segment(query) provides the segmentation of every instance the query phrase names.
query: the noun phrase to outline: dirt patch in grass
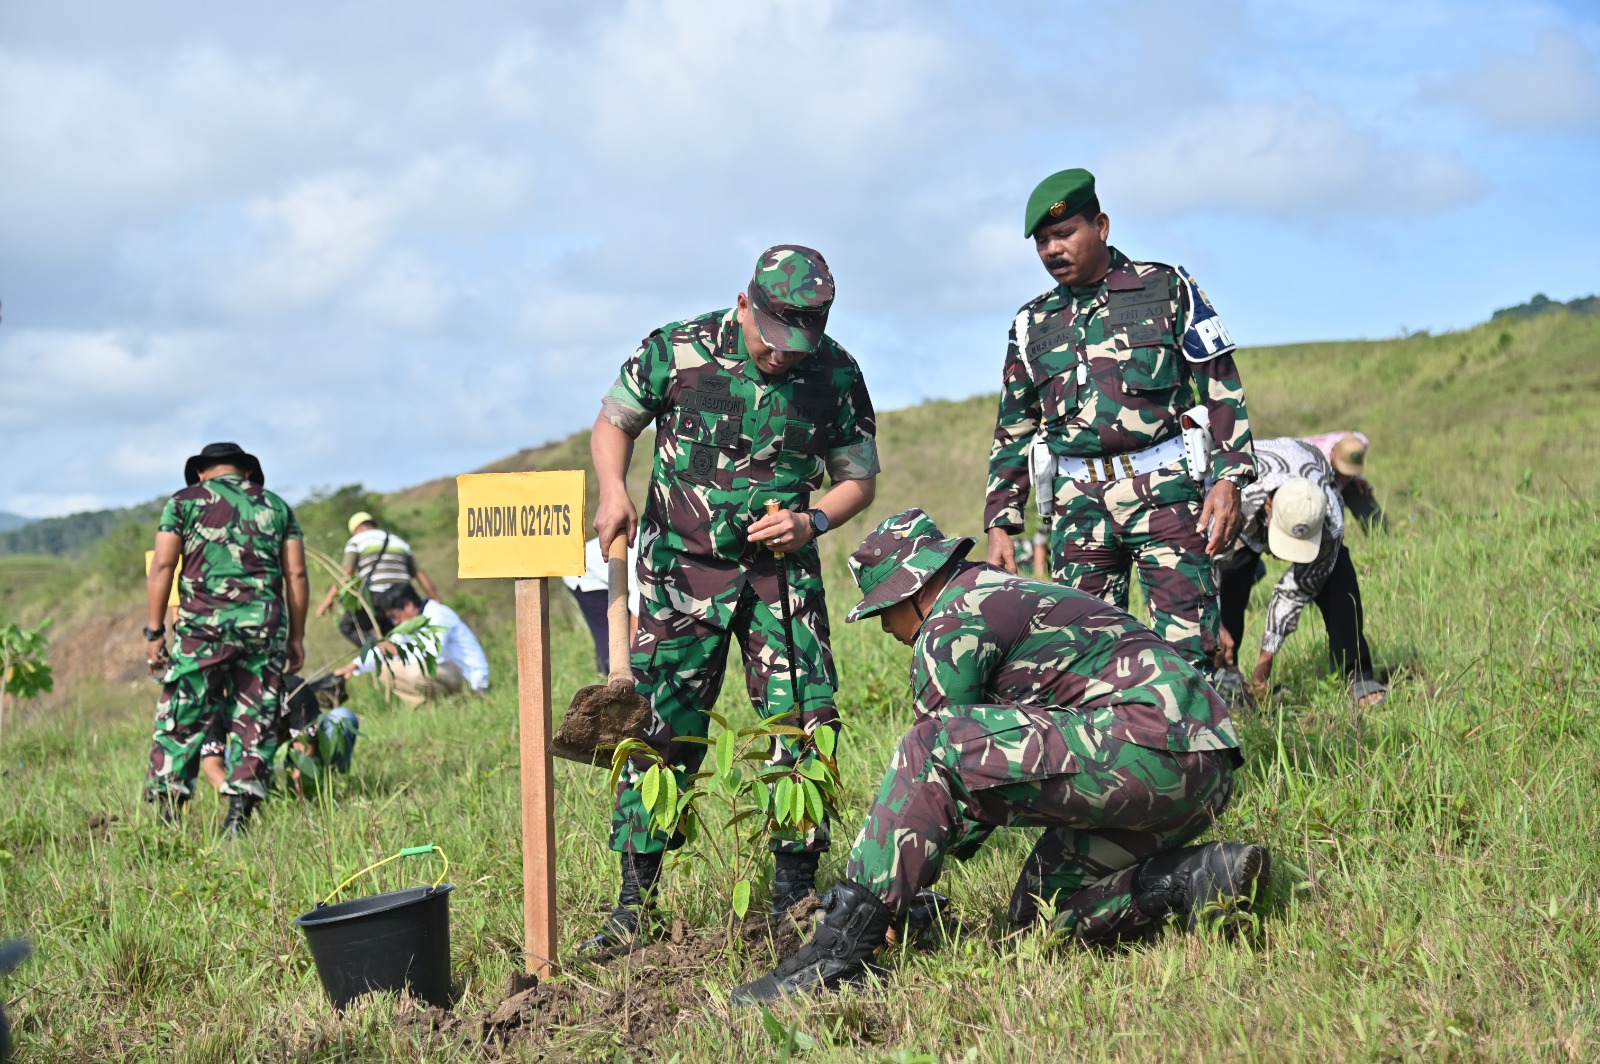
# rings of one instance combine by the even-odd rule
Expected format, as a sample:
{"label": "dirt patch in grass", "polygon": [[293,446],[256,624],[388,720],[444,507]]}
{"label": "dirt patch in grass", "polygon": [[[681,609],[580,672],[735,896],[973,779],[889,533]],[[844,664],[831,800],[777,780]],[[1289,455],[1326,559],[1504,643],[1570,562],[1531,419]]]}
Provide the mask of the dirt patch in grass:
{"label": "dirt patch in grass", "polygon": [[436,1036],[475,1045],[496,1056],[501,1050],[528,1046],[570,1052],[594,1050],[603,1044],[640,1049],[672,1033],[680,1022],[694,1022],[715,1001],[705,984],[707,973],[716,972],[717,983],[725,982],[730,956],[743,957],[747,971],[764,971],[795,952],[808,934],[821,903],[813,896],[782,917],[751,916],[733,927],[691,928],[678,919],[659,940],[631,949],[620,948],[592,962],[571,963],[561,977],[509,995],[493,1008],[476,1015],[461,1016],[417,1005],[404,1006],[398,1020],[404,1025],[430,1031]]}

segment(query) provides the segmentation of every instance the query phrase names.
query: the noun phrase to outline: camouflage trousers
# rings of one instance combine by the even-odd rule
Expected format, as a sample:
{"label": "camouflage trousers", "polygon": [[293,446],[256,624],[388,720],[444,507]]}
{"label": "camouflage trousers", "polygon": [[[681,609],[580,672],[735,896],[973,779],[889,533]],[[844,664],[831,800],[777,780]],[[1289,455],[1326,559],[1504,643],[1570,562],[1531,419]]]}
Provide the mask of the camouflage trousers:
{"label": "camouflage trousers", "polygon": [[[766,603],[746,584],[727,630],[715,627],[701,619],[644,599],[631,659],[637,692],[651,703],[654,712],[643,739],[674,768],[681,788],[700,765],[707,747],[684,739],[707,737],[710,719],[705,712],[715,707],[722,687],[730,643],[736,640],[742,652],[748,695],[757,713],[764,717],[794,706],[801,711],[796,725],[810,730],[838,719],[835,701],[837,678],[829,641],[828,617],[820,577],[805,577],[796,565],[790,593],[799,695],[793,694],[782,618],[777,606]],[[619,782],[611,835],[611,848],[618,852],[652,853],[681,846],[682,836],[667,837],[648,826],[646,813],[634,785],[650,762],[640,759],[626,768]],[[803,837],[773,840],[774,852],[826,852],[831,842],[826,822]],[[794,752],[786,747],[775,752],[774,763],[793,763]]]}
{"label": "camouflage trousers", "polygon": [[901,741],[849,859],[845,877],[875,892],[898,915],[910,906],[917,892],[938,879],[945,856],[970,857],[996,827],[1041,825],[1045,828],[1025,863],[1010,900],[1010,920],[1020,926],[1037,920],[1040,901],[1056,910],[1055,926],[1084,943],[1107,945],[1142,932],[1153,922],[1131,902],[1137,865],[1158,853],[1185,845],[1205,831],[1230,803],[1235,751],[1173,752],[1134,745],[1106,734],[1110,709],[1087,717],[1011,706],[954,707],[950,716],[921,720]]}
{"label": "camouflage trousers", "polygon": [[1195,529],[1202,505],[1201,488],[1182,471],[1160,470],[1129,479],[1094,483],[1057,478],[1051,530],[1051,576],[1056,582],[1099,597],[1124,610],[1128,608],[1131,570],[1136,566],[1151,615],[1150,627],[1189,662],[1207,673],[1216,647],[1219,618],[1215,580],[1210,560],[1204,553],[1207,537]]}
{"label": "camouflage trousers", "polygon": [[206,736],[227,733],[223,751],[228,773],[222,792],[266,798],[273,760],[281,741],[280,714],[286,646],[281,638],[250,645],[233,645],[201,640],[179,634],[157,708],[145,793],[148,801],[160,794],[191,796]]}

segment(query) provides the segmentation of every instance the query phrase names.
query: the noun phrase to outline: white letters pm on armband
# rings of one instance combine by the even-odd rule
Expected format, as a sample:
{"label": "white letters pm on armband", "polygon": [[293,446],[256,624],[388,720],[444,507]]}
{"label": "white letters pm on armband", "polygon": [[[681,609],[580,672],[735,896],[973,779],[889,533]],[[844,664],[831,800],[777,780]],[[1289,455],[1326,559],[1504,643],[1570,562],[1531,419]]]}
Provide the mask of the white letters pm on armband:
{"label": "white letters pm on armband", "polygon": [[1233,351],[1236,346],[1230,334],[1198,285],[1182,266],[1178,266],[1177,271],[1187,292],[1189,308],[1189,324],[1183,336],[1183,353],[1190,362],[1204,362]]}

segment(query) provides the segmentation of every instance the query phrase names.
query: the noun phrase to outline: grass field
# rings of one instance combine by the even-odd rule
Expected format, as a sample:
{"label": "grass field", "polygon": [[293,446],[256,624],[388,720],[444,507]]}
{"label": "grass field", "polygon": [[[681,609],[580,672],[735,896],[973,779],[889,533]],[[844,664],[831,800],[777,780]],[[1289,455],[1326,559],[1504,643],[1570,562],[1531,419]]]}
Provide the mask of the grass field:
{"label": "grass field", "polygon": [[[326,802],[275,799],[250,837],[232,846],[215,838],[219,803],[200,800],[180,831],[163,830],[138,800],[155,687],[114,677],[120,662],[74,668],[59,693],[26,709],[0,743],[0,932],[31,937],[39,956],[4,985],[27,1060],[176,1060],[779,1059],[878,1061],[1421,1059],[1593,1060],[1600,1057],[1600,610],[1600,358],[1600,321],[1556,315],[1445,336],[1248,351],[1241,358],[1259,436],[1357,426],[1373,436],[1372,473],[1395,521],[1389,536],[1352,538],[1375,654],[1398,675],[1388,704],[1359,714],[1321,672],[1321,620],[1309,613],[1279,662],[1292,696],[1240,724],[1249,755],[1239,795],[1217,832],[1270,844],[1276,857],[1273,896],[1256,943],[1232,945],[1170,933],[1154,945],[1107,957],[1051,948],[1042,935],[1007,938],[1003,905],[1032,833],[1009,833],[943,878],[968,934],[938,953],[893,956],[884,986],[753,1014],[729,1012],[725,993],[771,960],[742,940],[671,972],[644,962],[568,968],[562,985],[577,1003],[556,1025],[483,1048],[462,1033],[432,1034],[394,1000],[374,1000],[339,1019],[325,1003],[293,918],[350,871],[406,845],[435,841],[452,859],[453,959],[464,1017],[494,1008],[521,949],[515,698],[509,589],[501,583],[454,584],[453,485],[441,482],[375,500],[486,639],[497,681],[492,696],[411,710],[386,707],[365,687],[354,696],[364,727],[353,770]],[[977,531],[992,397],[894,411],[881,419],[886,471],[872,512],[826,543],[835,618],[853,601],[841,558],[870,523],[911,503],[925,506],[951,531]],[[32,621],[53,613],[65,648],[98,617],[120,618],[137,659],[139,536],[127,535],[84,559],[0,559],[0,615]],[[835,634],[850,732],[843,755],[849,821],[822,875],[831,882],[906,717],[906,651],[872,628],[839,625]],[[557,763],[562,941],[570,947],[612,903],[615,886],[602,773]],[[727,921],[727,890],[692,853],[669,862],[662,904],[693,938]],[[566,599],[556,599],[556,702],[591,680],[589,643]],[[313,546],[336,550],[354,490],[301,507]],[[586,441],[578,438],[509,458],[499,469],[585,465]],[[312,661],[332,660],[339,640],[326,620],[312,631]],[[379,878],[384,888],[422,881],[421,864]],[[731,677],[721,708],[748,722]],[[666,982],[676,1011],[633,1007],[661,999]]]}

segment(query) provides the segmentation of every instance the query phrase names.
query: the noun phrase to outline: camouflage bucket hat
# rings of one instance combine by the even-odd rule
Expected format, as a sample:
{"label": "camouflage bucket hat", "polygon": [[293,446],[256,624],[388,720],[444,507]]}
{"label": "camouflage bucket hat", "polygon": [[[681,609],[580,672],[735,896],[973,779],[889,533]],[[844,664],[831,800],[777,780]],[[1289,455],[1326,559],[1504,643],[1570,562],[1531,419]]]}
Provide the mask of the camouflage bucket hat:
{"label": "camouflage bucket hat", "polygon": [[876,613],[915,594],[938,570],[951,561],[964,559],[977,542],[971,537],[946,538],[924,510],[913,508],[887,519],[872,532],[849,558],[849,568],[864,598],[847,616],[846,622],[850,623]]}
{"label": "camouflage bucket hat", "polygon": [[822,255],[813,249],[796,245],[778,245],[767,250],[759,258],[747,292],[754,311],[757,328],[763,340],[775,350],[811,353],[820,345],[835,292],[833,277]]}

